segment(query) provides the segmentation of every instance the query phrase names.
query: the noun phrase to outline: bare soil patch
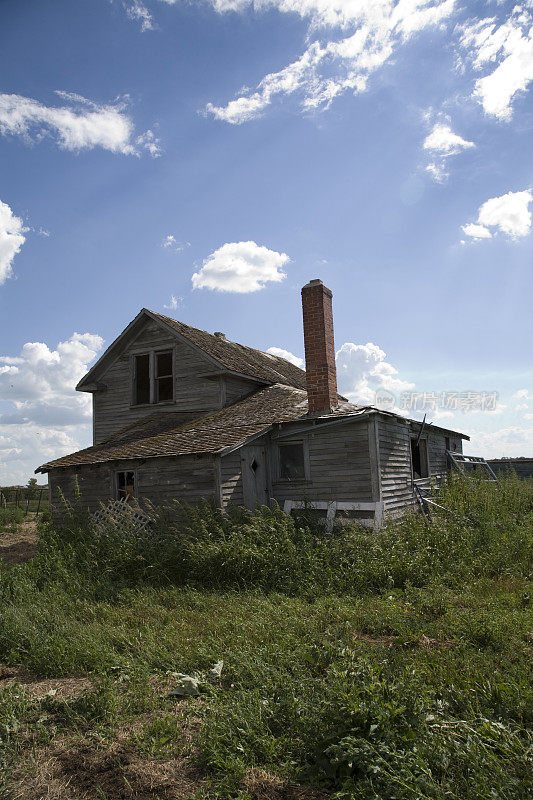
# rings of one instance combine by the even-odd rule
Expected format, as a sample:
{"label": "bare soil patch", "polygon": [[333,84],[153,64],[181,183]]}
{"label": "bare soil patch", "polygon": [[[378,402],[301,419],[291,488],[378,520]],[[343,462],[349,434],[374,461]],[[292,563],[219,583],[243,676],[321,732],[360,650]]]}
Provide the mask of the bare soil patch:
{"label": "bare soil patch", "polygon": [[33,516],[28,515],[15,531],[0,531],[0,557],[6,564],[11,565],[24,562],[35,556],[38,540],[37,531],[38,520]]}
{"label": "bare soil patch", "polygon": [[21,684],[27,692],[37,699],[44,697],[52,692],[57,699],[66,700],[81,694],[90,687],[90,681],[87,677],[81,676],[58,678],[48,678],[44,679],[35,675],[23,667],[10,667],[0,664],[0,691],[11,683]]}

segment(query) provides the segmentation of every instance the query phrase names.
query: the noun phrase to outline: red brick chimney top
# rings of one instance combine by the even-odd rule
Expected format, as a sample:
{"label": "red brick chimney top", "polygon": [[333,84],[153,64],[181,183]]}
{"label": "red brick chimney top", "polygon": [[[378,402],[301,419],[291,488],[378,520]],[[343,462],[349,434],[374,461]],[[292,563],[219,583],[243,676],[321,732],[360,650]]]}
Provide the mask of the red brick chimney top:
{"label": "red brick chimney top", "polygon": [[309,414],[332,411],[338,404],[332,308],[332,292],[318,279],[313,279],[302,288],[302,299],[308,406]]}

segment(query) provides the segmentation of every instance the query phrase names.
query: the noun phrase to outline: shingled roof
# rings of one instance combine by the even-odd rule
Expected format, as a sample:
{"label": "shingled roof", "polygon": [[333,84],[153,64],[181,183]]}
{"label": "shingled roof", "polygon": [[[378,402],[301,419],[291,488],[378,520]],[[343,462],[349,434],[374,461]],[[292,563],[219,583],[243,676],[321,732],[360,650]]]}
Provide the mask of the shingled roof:
{"label": "shingled roof", "polygon": [[148,309],[143,309],[140,313],[111,345],[76,387],[83,391],[84,387],[99,370],[100,366],[117,347],[125,335],[129,333],[144,316],[160,322],[200,349],[220,365],[220,369],[245,375],[267,384],[280,383],[306,390],[305,371],[283,358],[228,340],[222,336],[214,335]]}
{"label": "shingled roof", "polygon": [[[153,415],[123,428],[102,443],[49,462],[39,467],[35,472],[45,472],[51,469],[118,460],[209,453],[218,453],[229,447],[236,446],[275,423],[293,421],[305,416],[307,412],[307,392],[286,385],[276,384],[258,391],[237,403],[193,422],[183,422],[183,414],[171,412]],[[354,405],[344,402],[339,409],[349,412],[358,408]]]}

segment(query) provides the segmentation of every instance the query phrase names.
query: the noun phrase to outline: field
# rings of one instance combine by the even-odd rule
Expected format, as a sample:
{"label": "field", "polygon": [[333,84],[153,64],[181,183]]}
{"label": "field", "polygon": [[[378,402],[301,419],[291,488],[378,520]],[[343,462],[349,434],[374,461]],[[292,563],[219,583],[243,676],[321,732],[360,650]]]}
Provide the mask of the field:
{"label": "field", "polygon": [[[305,515],[296,522],[276,510],[261,509],[251,517],[239,511],[226,520],[210,507],[164,509],[150,530],[140,535],[132,526],[91,528],[81,508],[75,509],[62,529],[41,521],[36,555],[28,551],[0,569],[0,798],[108,798],[283,800],[318,798],[481,800],[526,800],[533,791],[532,583],[533,484],[510,476],[495,484],[455,479],[443,491],[440,502],[446,509],[429,526],[421,516],[409,515],[377,534],[356,527],[325,534]],[[23,519],[10,510],[0,513],[0,536],[16,537]],[[181,696],[183,686],[192,687],[193,695]],[[222,659],[221,674],[209,671]]]}

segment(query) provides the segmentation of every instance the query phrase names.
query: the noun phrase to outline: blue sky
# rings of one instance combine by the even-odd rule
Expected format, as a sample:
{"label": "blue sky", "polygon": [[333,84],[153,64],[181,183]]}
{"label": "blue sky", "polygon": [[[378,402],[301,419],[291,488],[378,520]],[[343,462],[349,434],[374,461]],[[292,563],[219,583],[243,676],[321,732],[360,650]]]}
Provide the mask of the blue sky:
{"label": "blue sky", "polygon": [[90,406],[72,388],[91,362],[144,306],[261,349],[280,348],[300,358],[303,352],[299,290],[311,278],[320,277],[333,291],[340,389],[354,400],[372,404],[376,392],[389,392],[393,406],[472,435],[470,452],[490,456],[533,454],[533,389],[531,377],[531,289],[533,182],[533,3],[457,2],[450,0],[143,0],[3,0],[0,18],[0,484],[27,480],[36,464],[90,443]]}

